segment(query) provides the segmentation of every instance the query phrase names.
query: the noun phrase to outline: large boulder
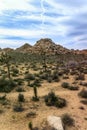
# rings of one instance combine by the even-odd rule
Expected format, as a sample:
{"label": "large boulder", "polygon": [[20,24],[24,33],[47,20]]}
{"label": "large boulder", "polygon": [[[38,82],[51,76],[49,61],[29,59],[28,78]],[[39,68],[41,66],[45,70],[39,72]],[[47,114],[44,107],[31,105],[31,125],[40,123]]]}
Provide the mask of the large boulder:
{"label": "large boulder", "polygon": [[64,130],[61,118],[60,117],[52,116],[48,116],[47,121],[49,125],[53,128],[57,130]]}

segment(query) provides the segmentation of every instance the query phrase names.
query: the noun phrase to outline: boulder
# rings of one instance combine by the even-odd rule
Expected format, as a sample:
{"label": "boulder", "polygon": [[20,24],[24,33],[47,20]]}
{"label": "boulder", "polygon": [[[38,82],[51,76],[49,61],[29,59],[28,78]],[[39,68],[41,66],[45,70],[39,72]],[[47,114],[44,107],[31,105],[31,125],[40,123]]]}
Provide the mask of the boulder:
{"label": "boulder", "polygon": [[57,130],[64,130],[61,118],[60,117],[52,116],[48,116],[47,121],[50,126]]}

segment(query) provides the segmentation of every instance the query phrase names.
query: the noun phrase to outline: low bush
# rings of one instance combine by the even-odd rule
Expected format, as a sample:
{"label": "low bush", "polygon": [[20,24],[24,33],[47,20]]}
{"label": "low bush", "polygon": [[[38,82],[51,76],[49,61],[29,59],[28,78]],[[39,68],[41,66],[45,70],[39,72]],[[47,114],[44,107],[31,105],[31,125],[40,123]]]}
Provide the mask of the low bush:
{"label": "low bush", "polygon": [[24,102],[25,101],[24,96],[23,94],[19,94],[18,97],[18,101],[20,102]]}
{"label": "low bush", "polygon": [[73,126],[74,124],[74,119],[72,117],[71,118],[69,114],[65,114],[63,115],[62,116],[62,121],[65,127],[66,126]]}
{"label": "low bush", "polygon": [[69,88],[69,83],[65,82],[63,82],[62,85],[63,88]]}
{"label": "low bush", "polygon": [[79,90],[79,87],[77,86],[71,86],[70,85],[69,90]]}
{"label": "low bush", "polygon": [[15,90],[18,92],[25,92],[25,90],[21,87],[19,87]]}
{"label": "low bush", "polygon": [[70,90],[79,90],[79,87],[77,86],[72,86],[68,84],[70,83],[64,82],[62,84],[63,89],[64,88],[66,88]]}
{"label": "low bush", "polygon": [[9,100],[7,100],[6,95],[6,93],[4,96],[0,96],[0,104],[4,105],[8,105],[9,104]]}
{"label": "low bush", "polygon": [[28,80],[35,80],[35,76],[32,74],[29,73],[25,75],[25,79]]}
{"label": "low bush", "polygon": [[80,102],[85,105],[87,105],[87,100],[81,100]]}
{"label": "low bush", "polygon": [[82,73],[80,74],[74,78],[77,80],[85,80],[85,75]]}
{"label": "low bush", "polygon": [[11,92],[14,88],[16,85],[16,83],[11,79],[9,80],[2,77],[0,80],[0,92]]}
{"label": "low bush", "polygon": [[45,102],[47,106],[54,106],[58,108],[62,108],[62,107],[66,106],[66,100],[62,98],[56,96],[54,92],[50,92],[50,93],[47,94],[49,95],[45,96]]}
{"label": "low bush", "polygon": [[83,89],[82,89],[78,95],[83,98],[87,98],[87,90]]}
{"label": "low bush", "polygon": [[19,103],[13,106],[13,111],[17,112],[21,112],[25,110],[24,109],[22,105],[23,104],[19,104]]}

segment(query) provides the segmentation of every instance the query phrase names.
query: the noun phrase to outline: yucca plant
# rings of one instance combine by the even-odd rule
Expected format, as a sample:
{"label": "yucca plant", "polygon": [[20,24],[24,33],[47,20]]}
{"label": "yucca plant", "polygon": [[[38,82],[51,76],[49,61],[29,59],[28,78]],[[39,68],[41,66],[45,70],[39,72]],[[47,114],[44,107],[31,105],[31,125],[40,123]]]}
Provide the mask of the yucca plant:
{"label": "yucca plant", "polygon": [[11,56],[6,53],[1,53],[0,60],[1,63],[6,65],[7,66],[8,78],[10,79],[11,78],[10,73],[10,66]]}

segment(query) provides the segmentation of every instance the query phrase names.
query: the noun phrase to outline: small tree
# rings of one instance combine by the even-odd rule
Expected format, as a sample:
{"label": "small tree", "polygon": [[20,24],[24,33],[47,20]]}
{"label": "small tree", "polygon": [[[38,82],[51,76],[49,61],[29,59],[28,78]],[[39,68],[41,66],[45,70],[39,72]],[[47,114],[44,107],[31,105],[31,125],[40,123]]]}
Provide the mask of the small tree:
{"label": "small tree", "polygon": [[1,63],[6,64],[8,73],[8,77],[10,80],[10,66],[11,56],[6,53],[1,53],[0,60]]}

